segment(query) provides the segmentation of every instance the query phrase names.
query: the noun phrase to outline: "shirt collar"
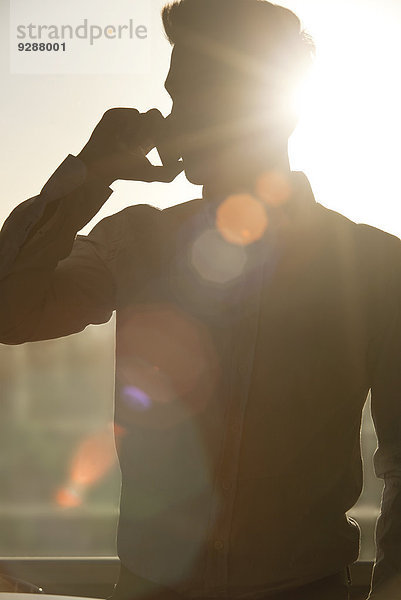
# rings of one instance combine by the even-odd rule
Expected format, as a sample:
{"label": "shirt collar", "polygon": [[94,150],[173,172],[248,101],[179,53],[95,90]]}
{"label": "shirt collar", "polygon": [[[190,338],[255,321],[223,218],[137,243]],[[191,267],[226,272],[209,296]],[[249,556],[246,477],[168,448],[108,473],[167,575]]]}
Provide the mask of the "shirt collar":
{"label": "shirt collar", "polygon": [[[304,172],[300,171],[289,171],[288,180],[290,184],[291,192],[286,202],[282,206],[273,208],[266,205],[267,215],[272,226],[276,226],[280,229],[291,229],[296,228],[305,224],[309,221],[317,204],[309,181]],[[225,198],[221,196],[214,196],[206,194],[203,189],[202,198],[207,220],[210,227],[215,227],[216,221],[216,213],[219,206]]]}

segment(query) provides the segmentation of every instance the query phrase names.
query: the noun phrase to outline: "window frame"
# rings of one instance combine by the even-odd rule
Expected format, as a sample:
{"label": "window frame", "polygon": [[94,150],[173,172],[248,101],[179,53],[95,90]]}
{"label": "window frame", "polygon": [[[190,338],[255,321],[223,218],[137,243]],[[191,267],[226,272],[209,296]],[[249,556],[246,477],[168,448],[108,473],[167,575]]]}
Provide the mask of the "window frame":
{"label": "window frame", "polygon": [[[17,557],[9,558],[0,558],[0,565],[5,574],[27,581],[43,588],[44,593],[66,595],[77,595],[95,598],[106,598],[112,594],[113,588],[118,578],[120,562],[119,557],[57,557],[53,558],[43,557]],[[352,582],[352,600],[364,599],[369,590],[374,561],[358,561],[350,566]]]}

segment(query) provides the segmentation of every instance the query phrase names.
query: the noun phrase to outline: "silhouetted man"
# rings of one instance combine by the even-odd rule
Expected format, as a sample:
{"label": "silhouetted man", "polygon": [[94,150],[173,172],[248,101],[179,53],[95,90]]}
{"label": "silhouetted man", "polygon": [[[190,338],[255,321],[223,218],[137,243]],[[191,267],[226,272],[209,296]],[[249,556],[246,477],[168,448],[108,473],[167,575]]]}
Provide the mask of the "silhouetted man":
{"label": "silhouetted man", "polygon": [[[396,598],[401,590],[401,471],[400,354],[401,246],[398,238],[368,225],[358,224],[316,202],[305,174],[289,170],[287,141],[297,122],[288,97],[310,64],[313,46],[292,12],[260,0],[183,0],[163,9],[163,22],[173,50],[166,88],[173,100],[172,114],[166,119],[155,109],[143,114],[133,109],[118,108],[107,111],[77,158],[69,154],[38,195],[16,207],[1,231],[1,342],[15,344],[63,336],[83,330],[90,323],[104,323],[117,313],[115,417],[122,482],[118,543],[121,572],[112,600],[149,598],[319,600],[348,598],[349,566],[359,558],[359,525],[346,515],[363,490],[360,445],[361,414],[369,389],[379,445],[375,455],[375,471],[386,483],[377,532],[377,554],[371,598]],[[88,236],[75,236],[111,195],[110,184],[117,179],[169,182],[184,168],[189,181],[203,185],[203,197],[162,211],[140,203],[101,221]],[[152,166],[144,156],[156,145],[165,166]]]}

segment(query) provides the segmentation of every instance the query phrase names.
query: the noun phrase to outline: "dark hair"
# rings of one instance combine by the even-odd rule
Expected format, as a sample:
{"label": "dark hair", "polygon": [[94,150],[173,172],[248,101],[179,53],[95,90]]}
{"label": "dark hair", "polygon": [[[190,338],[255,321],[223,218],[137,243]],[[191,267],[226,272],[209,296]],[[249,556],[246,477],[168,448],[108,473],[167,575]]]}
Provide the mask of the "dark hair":
{"label": "dark hair", "polygon": [[311,37],[302,29],[300,20],[294,13],[287,9],[264,0],[175,0],[162,8],[162,18],[166,36],[171,44],[187,44],[221,61],[239,75],[265,82],[269,85],[285,86],[285,80],[292,86],[303,78],[313,61],[315,46]]}

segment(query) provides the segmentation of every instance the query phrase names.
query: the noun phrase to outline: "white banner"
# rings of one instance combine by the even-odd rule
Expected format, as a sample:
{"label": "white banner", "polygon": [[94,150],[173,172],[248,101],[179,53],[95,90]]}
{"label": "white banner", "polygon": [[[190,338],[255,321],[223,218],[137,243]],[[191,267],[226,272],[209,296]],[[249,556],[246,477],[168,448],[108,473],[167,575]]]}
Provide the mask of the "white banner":
{"label": "white banner", "polygon": [[150,71],[150,47],[151,25],[149,0],[10,0],[10,72],[17,74],[142,74]]}

